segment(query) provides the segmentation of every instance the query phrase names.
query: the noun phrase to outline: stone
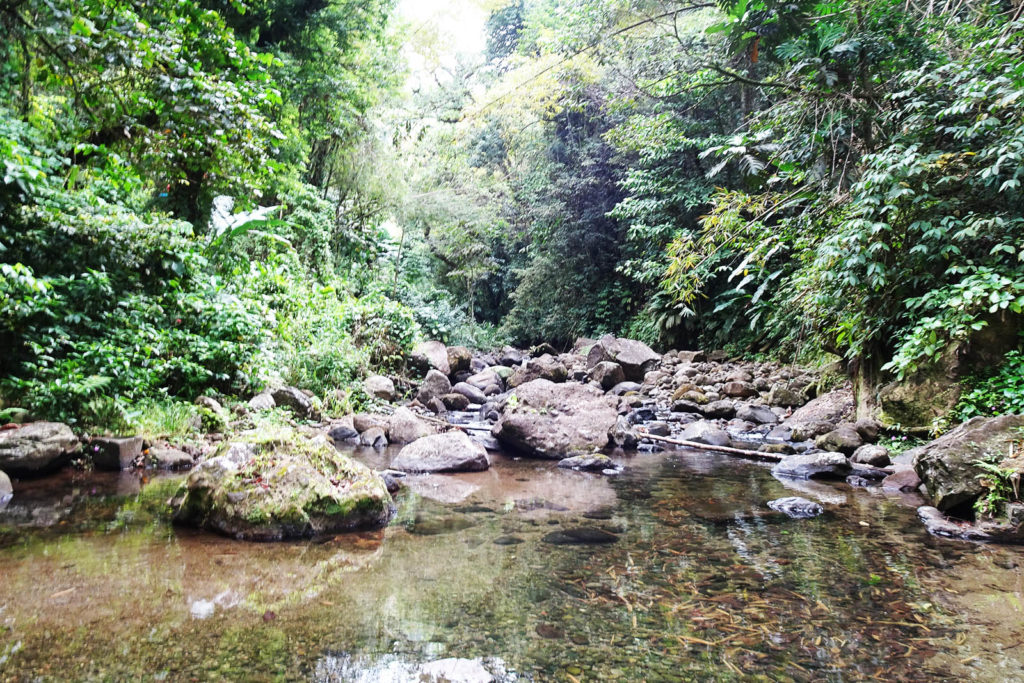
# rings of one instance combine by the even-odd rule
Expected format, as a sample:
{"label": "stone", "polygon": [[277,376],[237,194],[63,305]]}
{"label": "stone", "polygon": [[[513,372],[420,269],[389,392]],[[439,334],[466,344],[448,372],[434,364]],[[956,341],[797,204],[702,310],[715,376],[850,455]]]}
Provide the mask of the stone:
{"label": "stone", "polygon": [[537,379],[517,387],[505,404],[501,417],[491,432],[501,442],[512,449],[534,457],[558,459],[602,449],[608,444],[610,431],[615,427],[618,416],[615,404],[598,389],[589,385],[559,384],[543,379]]}
{"label": "stone", "polygon": [[50,422],[31,422],[14,429],[6,429],[0,432],[0,469],[19,476],[30,476],[48,473],[58,469],[69,461],[71,456],[79,452],[81,448],[79,440],[68,426],[62,423]]}
{"label": "stone", "polygon": [[608,391],[608,393],[614,396],[621,396],[633,392],[638,392],[641,390],[642,386],[638,383],[630,381],[626,381],[618,384]]}
{"label": "stone", "polygon": [[601,454],[595,453],[593,454],[576,456],[559,461],[558,467],[563,468],[587,471],[601,471],[607,469],[614,469],[615,465],[608,456]]}
{"label": "stone", "polygon": [[505,345],[502,349],[498,357],[498,362],[499,364],[510,368],[518,366],[526,359],[526,354],[520,350]]}
{"label": "stone", "polygon": [[690,441],[716,446],[729,446],[731,442],[731,438],[727,432],[711,422],[702,420],[688,425],[684,428],[679,437],[681,440]]}
{"label": "stone", "polygon": [[713,419],[722,419],[727,420],[733,418],[736,414],[736,407],[734,402],[730,400],[724,399],[711,402],[704,405],[701,411],[706,418]]}
{"label": "stone", "polygon": [[551,355],[546,354],[538,358],[526,360],[521,368],[517,369],[508,380],[508,386],[514,388],[536,379],[543,379],[558,383],[566,381],[568,374],[567,368]]}
{"label": "stone", "polygon": [[435,432],[434,428],[429,425],[411,410],[405,407],[399,407],[389,418],[387,424],[387,437],[390,443],[399,444],[406,444],[414,442]]}
{"label": "stone", "polygon": [[794,411],[786,421],[787,425],[792,426],[815,423],[828,423],[835,425],[852,415],[854,410],[854,400],[851,389],[842,388],[819,396]]}
{"label": "stone", "polygon": [[903,469],[890,474],[881,481],[881,489],[888,491],[895,491],[907,493],[918,491],[922,483],[921,479],[913,469]]}
{"label": "stone", "polygon": [[211,411],[226,420],[228,416],[228,413],[219,401],[209,396],[199,396],[195,401],[196,405]]}
{"label": "stone", "polygon": [[451,373],[446,345],[438,341],[427,341],[419,344],[414,348],[411,355],[413,362],[422,367],[424,366],[436,370],[446,377]]}
{"label": "stone", "polygon": [[488,469],[489,461],[485,449],[471,440],[468,435],[458,429],[447,433],[425,436],[405,446],[391,463],[393,469],[409,472],[474,472]]}
{"label": "stone", "polygon": [[131,469],[142,463],[143,437],[95,437],[88,444],[87,451],[91,457],[94,467],[100,470],[117,471]]}
{"label": "stone", "polygon": [[394,401],[397,397],[397,395],[394,383],[390,378],[380,375],[372,375],[363,380],[363,387],[367,394],[373,397],[390,402]]}
{"label": "stone", "polygon": [[651,435],[665,437],[669,436],[671,432],[670,426],[666,422],[660,421],[653,421],[646,424],[646,432]]}
{"label": "stone", "polygon": [[798,479],[825,478],[843,479],[850,473],[851,467],[846,457],[842,453],[828,452],[811,453],[789,456],[780,461],[771,469],[774,476]]}
{"label": "stone", "polygon": [[610,361],[601,361],[591,368],[587,374],[589,379],[598,383],[606,391],[625,381],[625,375],[621,366],[617,363]]}
{"label": "stone", "polygon": [[181,469],[188,469],[192,467],[194,463],[193,457],[189,454],[179,449],[168,447],[154,447],[145,452],[147,462],[158,469],[176,470]]}
{"label": "stone", "polygon": [[840,452],[848,456],[852,455],[857,449],[864,445],[864,441],[862,437],[852,424],[845,423],[840,425],[835,429],[816,438],[815,443],[817,448],[827,451]]}
{"label": "stone", "polygon": [[1021,436],[1020,430],[1024,427],[1024,415],[1015,415],[990,418],[976,417],[960,425],[941,437],[904,454],[912,457],[913,467],[922,480],[933,505],[941,511],[946,512],[971,503],[984,493],[985,489],[978,477],[983,471],[974,464],[981,459],[999,463],[1005,458],[1012,443],[1020,442]]}
{"label": "stone", "polygon": [[706,354],[702,351],[685,351],[681,350],[676,352],[676,356],[679,361],[686,363],[699,363],[706,362],[707,358]]}
{"label": "stone", "polygon": [[417,400],[426,405],[431,399],[440,397],[451,392],[452,386],[450,381],[446,374],[436,369],[431,369],[427,373],[422,383],[416,396]]}
{"label": "stone", "polygon": [[481,405],[487,402],[487,398],[484,392],[480,389],[467,382],[459,382],[452,387],[452,393],[456,393],[461,394],[467,398],[470,403]]}
{"label": "stone", "polygon": [[251,409],[257,411],[264,411],[272,409],[277,406],[275,400],[270,392],[261,392],[249,400],[248,404]]}
{"label": "stone", "polygon": [[702,410],[701,406],[693,402],[685,400],[674,400],[671,406],[671,412],[676,413],[685,413],[702,414]]}
{"label": "stone", "polygon": [[13,497],[13,485],[8,475],[2,471],[0,471],[0,509]]}
{"label": "stone", "polygon": [[736,381],[726,382],[722,387],[722,393],[733,398],[749,398],[758,396],[759,392],[750,382]]}
{"label": "stone", "polygon": [[471,370],[472,357],[472,353],[466,346],[449,346],[446,350],[449,367],[448,375],[453,375],[460,372],[466,372]]}
{"label": "stone", "polygon": [[451,411],[464,411],[469,407],[470,401],[466,396],[460,393],[453,393],[447,393],[440,397],[446,408]]}
{"label": "stone", "polygon": [[500,387],[503,381],[499,375],[494,369],[488,368],[466,378],[465,383],[470,385],[481,391],[492,385],[497,385]]}
{"label": "stone", "polygon": [[428,401],[426,407],[432,412],[436,414],[443,414],[447,412],[447,408],[440,397],[435,396]]}
{"label": "stone", "polygon": [[388,444],[387,438],[383,429],[379,427],[372,427],[360,434],[359,440],[359,444],[365,446],[375,448],[385,448]]}
{"label": "stone", "polygon": [[632,425],[626,416],[618,416],[616,423],[609,434],[610,441],[616,446],[628,450],[635,449],[638,443],[638,438],[632,427]]}
{"label": "stone", "polygon": [[592,346],[587,355],[587,367],[591,368],[604,361],[611,361],[620,365],[627,381],[641,382],[646,372],[656,368],[661,362],[661,356],[654,352],[651,348],[639,341],[619,338],[609,335],[605,335]]}
{"label": "stone", "polygon": [[607,531],[594,527],[576,527],[550,533],[541,538],[543,542],[555,545],[581,545],[614,543],[618,540],[618,536]]}
{"label": "stone", "polygon": [[767,503],[768,507],[776,511],[781,512],[791,518],[796,519],[801,519],[812,518],[821,515],[824,511],[823,507],[817,503],[801,497],[792,496],[773,500]]}
{"label": "stone", "polygon": [[748,404],[742,404],[736,410],[736,418],[756,424],[775,424],[779,422],[779,418],[768,406]]}
{"label": "stone", "polygon": [[866,444],[873,444],[877,442],[881,426],[879,422],[873,419],[867,418],[857,420],[853,426]]}
{"label": "stone", "polygon": [[359,432],[352,427],[347,425],[342,424],[333,426],[327,433],[329,437],[335,441],[349,441],[358,440]]}
{"label": "stone", "polygon": [[386,429],[388,425],[386,417],[379,415],[367,413],[357,413],[352,416],[351,425],[356,432],[362,433],[372,428],[377,428]]}
{"label": "stone", "polygon": [[319,411],[315,407],[310,397],[302,391],[294,387],[286,387],[275,389],[271,392],[273,398],[277,406],[288,408],[299,417],[310,420],[319,421],[320,417]]}
{"label": "stone", "polygon": [[318,536],[365,528],[381,528],[395,514],[392,500],[381,477],[363,465],[340,453],[323,436],[309,441],[294,431],[263,437],[252,436],[250,441],[224,443],[212,458],[193,469],[172,501],[175,522],[207,529],[236,539],[266,541]]}
{"label": "stone", "polygon": [[767,400],[767,404],[771,405],[796,408],[802,406],[807,403],[808,399],[805,393],[802,391],[795,390],[783,384],[777,384],[771,387]]}
{"label": "stone", "polygon": [[702,406],[714,401],[708,398],[708,396],[702,392],[697,390],[691,390],[681,394],[678,400],[689,402]]}
{"label": "stone", "polygon": [[877,467],[885,467],[891,464],[890,454],[887,448],[883,446],[870,444],[865,444],[854,451],[851,458],[852,463],[871,465]]}

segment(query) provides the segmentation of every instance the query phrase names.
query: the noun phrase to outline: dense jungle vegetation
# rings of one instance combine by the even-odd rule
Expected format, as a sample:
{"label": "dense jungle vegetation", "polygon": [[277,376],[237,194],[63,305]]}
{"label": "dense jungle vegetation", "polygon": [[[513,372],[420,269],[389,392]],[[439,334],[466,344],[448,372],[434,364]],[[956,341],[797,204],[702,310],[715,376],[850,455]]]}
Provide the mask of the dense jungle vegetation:
{"label": "dense jungle vegetation", "polygon": [[[490,2],[485,55],[464,55],[409,88],[403,46],[425,38],[400,18],[392,0],[0,0],[0,156],[0,410],[114,430],[207,393],[245,396],[274,381],[310,389],[339,411],[362,401],[357,381],[369,371],[401,374],[411,345],[425,337],[482,347],[547,342],[564,348],[578,336],[612,332],[665,348],[725,347],[734,352],[819,363],[839,357],[871,383],[924,370],[951,347],[992,329],[1017,350],[1024,291],[1024,4],[1015,1],[533,0]],[[1002,363],[979,370],[963,414],[1024,411],[1022,354],[1011,351]]]}

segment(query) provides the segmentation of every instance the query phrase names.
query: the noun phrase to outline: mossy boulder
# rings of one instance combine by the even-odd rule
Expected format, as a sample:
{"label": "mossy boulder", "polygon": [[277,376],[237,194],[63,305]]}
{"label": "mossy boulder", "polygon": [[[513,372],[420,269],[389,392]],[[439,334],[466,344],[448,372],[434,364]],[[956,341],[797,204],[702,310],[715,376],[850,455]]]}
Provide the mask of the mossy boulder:
{"label": "mossy boulder", "polygon": [[181,486],[173,502],[175,522],[200,527],[242,540],[267,541],[311,537],[359,529],[382,527],[389,521],[394,511],[393,502],[381,477],[363,465],[340,453],[323,437],[307,439],[292,431],[251,435],[244,440],[224,444],[212,458],[197,466]]}

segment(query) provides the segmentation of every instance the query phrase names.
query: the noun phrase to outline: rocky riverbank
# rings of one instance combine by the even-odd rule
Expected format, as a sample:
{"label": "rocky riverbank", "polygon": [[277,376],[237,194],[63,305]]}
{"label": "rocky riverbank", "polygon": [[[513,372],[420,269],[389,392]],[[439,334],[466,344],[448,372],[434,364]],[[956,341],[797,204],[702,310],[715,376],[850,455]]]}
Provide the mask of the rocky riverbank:
{"label": "rocky riverbank", "polygon": [[[1024,541],[1018,484],[1024,463],[1012,457],[1024,418],[977,419],[918,449],[895,455],[886,445],[893,440],[874,419],[855,420],[853,392],[842,380],[807,368],[730,359],[723,352],[673,351],[660,355],[639,341],[609,337],[579,340],[570,352],[560,353],[546,346],[528,352],[511,348],[484,355],[433,341],[418,346],[411,361],[420,379],[401,396],[395,377],[367,377],[364,389],[377,400],[381,410],[322,421],[316,397],[291,386],[262,392],[230,414],[215,401],[202,398],[204,408],[225,425],[233,418],[242,435],[227,442],[217,433],[203,445],[185,450],[132,437],[79,440],[65,424],[35,423],[0,432],[0,468],[18,477],[42,476],[75,460],[104,470],[149,467],[186,468],[201,464],[177,498],[177,519],[241,538],[282,538],[385,522],[387,502],[372,482],[396,490],[404,473],[478,471],[490,466],[486,448],[500,448],[523,457],[560,461],[566,467],[616,473],[606,456],[689,447],[772,461],[774,476],[794,480],[820,479],[894,493],[920,493],[931,505],[921,507],[920,517],[934,534],[958,538],[1010,542]],[[322,479],[334,487],[351,488],[358,479],[375,491],[370,497],[385,506],[362,518],[326,520],[304,511],[299,524],[240,504],[269,490],[266,500],[293,498]],[[254,466],[253,435],[243,433],[252,415],[277,407],[285,408],[301,421],[262,464],[289,462],[288,470],[307,468],[306,476],[275,477]],[[389,444],[405,444],[389,471],[352,473],[348,462],[328,463],[322,458],[292,462],[325,437],[336,443],[381,448]],[[234,482],[246,472],[247,491],[231,490],[218,506],[217,482],[208,481],[215,471]],[[773,506],[796,518],[822,510],[814,501],[798,499]],[[200,498],[212,509],[239,508],[229,523],[197,508]],[[321,500],[311,506],[345,516],[353,506]],[[17,492],[0,477],[0,500]],[[980,501],[987,502],[982,514],[975,511]]]}

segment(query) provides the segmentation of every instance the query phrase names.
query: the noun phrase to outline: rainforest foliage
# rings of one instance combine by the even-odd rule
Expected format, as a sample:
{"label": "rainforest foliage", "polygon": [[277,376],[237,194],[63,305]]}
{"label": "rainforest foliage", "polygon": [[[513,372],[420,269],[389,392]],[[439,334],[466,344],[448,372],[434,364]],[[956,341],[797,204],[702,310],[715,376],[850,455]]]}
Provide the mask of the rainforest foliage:
{"label": "rainforest foliage", "polygon": [[475,345],[570,343],[578,336],[612,332],[663,347],[726,346],[737,351],[813,360],[832,353],[896,378],[926,367],[950,345],[1021,314],[1024,298],[1024,8],[1018,0],[953,2],[753,0],[527,0],[487,3],[485,53],[408,68],[406,53],[426,32],[402,23],[391,0],[0,0],[0,157],[0,409],[106,427],[128,420],[139,405],[216,393],[243,396],[276,381],[292,383],[347,406],[367,371],[400,373],[413,342],[426,336]]}

